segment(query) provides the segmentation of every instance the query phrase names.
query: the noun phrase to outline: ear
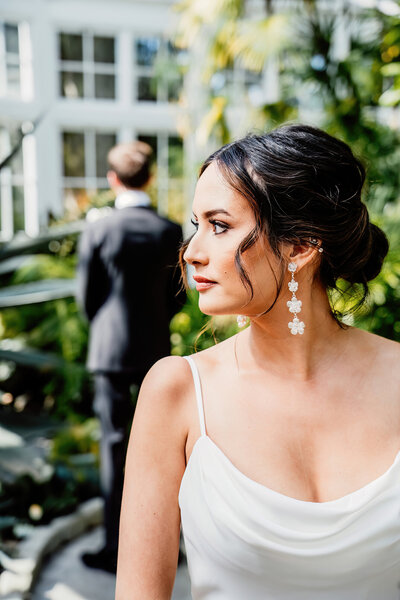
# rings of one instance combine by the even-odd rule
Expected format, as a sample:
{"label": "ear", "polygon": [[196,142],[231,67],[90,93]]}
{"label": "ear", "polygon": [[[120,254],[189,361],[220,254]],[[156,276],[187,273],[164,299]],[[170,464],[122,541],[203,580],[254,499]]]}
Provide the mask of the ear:
{"label": "ear", "polygon": [[299,271],[303,268],[309,265],[316,263],[318,259],[319,255],[318,249],[321,244],[319,240],[313,241],[313,243],[310,238],[310,243],[297,244],[293,244],[288,246],[287,253],[285,253],[288,262],[292,261],[296,263]]}
{"label": "ear", "polygon": [[122,184],[114,170],[109,170],[107,173],[107,178],[110,188],[113,189],[120,187],[121,187]]}

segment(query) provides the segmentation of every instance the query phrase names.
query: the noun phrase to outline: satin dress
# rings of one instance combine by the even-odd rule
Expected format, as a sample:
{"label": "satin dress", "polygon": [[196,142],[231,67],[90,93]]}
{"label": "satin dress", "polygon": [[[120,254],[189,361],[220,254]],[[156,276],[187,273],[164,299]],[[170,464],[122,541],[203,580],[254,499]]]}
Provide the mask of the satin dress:
{"label": "satin dress", "polygon": [[179,494],[182,529],[186,548],[193,600],[400,600],[400,452],[385,473],[365,486],[338,499],[321,503],[298,500],[274,491],[244,475],[228,458],[206,432],[200,378],[193,358],[185,357],[192,368],[199,414],[201,435],[195,444],[182,479]]}

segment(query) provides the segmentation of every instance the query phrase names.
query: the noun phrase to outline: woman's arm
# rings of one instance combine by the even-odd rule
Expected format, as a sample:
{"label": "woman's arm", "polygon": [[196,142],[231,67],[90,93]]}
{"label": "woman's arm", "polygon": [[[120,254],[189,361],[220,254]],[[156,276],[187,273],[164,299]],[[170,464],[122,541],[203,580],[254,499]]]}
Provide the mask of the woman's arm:
{"label": "woman's arm", "polygon": [[178,503],[178,493],[185,466],[185,445],[188,432],[188,404],[187,399],[190,371],[186,361],[179,357],[168,357],[157,362],[148,373],[142,385],[135,414],[128,448],[121,514],[116,594],[116,600],[170,600],[172,592],[178,559],[180,530],[180,513]]}

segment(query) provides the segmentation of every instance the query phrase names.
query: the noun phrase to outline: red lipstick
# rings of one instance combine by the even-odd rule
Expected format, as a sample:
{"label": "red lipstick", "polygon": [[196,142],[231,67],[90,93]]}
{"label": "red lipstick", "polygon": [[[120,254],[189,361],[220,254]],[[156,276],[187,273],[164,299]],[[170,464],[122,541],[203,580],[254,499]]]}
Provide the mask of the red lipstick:
{"label": "red lipstick", "polygon": [[217,283],[204,277],[197,275],[196,275],[192,277],[196,282],[196,290],[200,292],[201,291],[205,291]]}

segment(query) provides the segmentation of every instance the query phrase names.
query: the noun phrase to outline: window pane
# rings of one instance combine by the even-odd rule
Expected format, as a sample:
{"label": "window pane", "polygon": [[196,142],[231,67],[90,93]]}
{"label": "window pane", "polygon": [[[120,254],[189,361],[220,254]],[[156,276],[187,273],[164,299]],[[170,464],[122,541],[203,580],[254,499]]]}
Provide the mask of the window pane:
{"label": "window pane", "polygon": [[95,74],[95,98],[111,99],[115,98],[115,75]]}
{"label": "window pane", "polygon": [[83,72],[67,72],[63,71],[60,75],[61,75],[60,84],[60,95],[64,97],[71,98],[82,98],[84,94],[83,93]]}
{"label": "window pane", "polygon": [[155,161],[157,156],[157,136],[149,135],[138,135],[138,140],[146,143],[152,147],[153,153],[152,160]]}
{"label": "window pane", "polygon": [[175,184],[174,180],[169,182],[168,197],[167,205],[168,207],[168,217],[177,222],[183,223],[185,218],[186,208],[185,198],[183,188],[179,183]]}
{"label": "window pane", "polygon": [[116,135],[111,133],[109,134],[101,134],[97,133],[96,136],[96,177],[100,178],[105,177],[108,169],[107,160],[107,156],[108,152],[116,143]]}
{"label": "window pane", "polygon": [[175,78],[167,81],[167,97],[169,102],[176,101],[178,100],[181,92],[183,83],[182,78]]}
{"label": "window pane", "polygon": [[8,53],[19,54],[18,33],[18,26],[15,25],[5,24],[4,28],[6,52]]}
{"label": "window pane", "polygon": [[142,38],[136,39],[136,61],[138,65],[145,66],[151,66],[154,64],[160,44],[160,39],[155,37],[147,38]]}
{"label": "window pane", "polygon": [[157,101],[157,83],[155,79],[151,77],[138,77],[138,84],[137,99],[143,101]]}
{"label": "window pane", "polygon": [[175,63],[181,67],[186,67],[189,63],[189,54],[187,48],[179,48],[170,41],[168,41],[167,46],[167,51],[168,55]]}
{"label": "window pane", "polygon": [[170,177],[183,177],[183,144],[181,138],[171,136],[168,140],[168,173]]}
{"label": "window pane", "polygon": [[13,186],[12,190],[13,202],[13,211],[14,229],[15,233],[17,231],[24,230],[25,226],[24,205],[24,192],[22,186]]}
{"label": "window pane", "polygon": [[20,90],[20,70],[19,66],[7,64],[7,86],[8,92],[15,94],[19,94]]}
{"label": "window pane", "polygon": [[114,38],[110,37],[100,37],[96,36],[94,39],[94,62],[111,63],[115,63]]}
{"label": "window pane", "polygon": [[71,34],[61,33],[59,36],[59,48],[60,58],[63,60],[82,61],[83,57],[82,44],[82,35]]}
{"label": "window pane", "polygon": [[64,205],[66,218],[70,220],[75,220],[81,217],[83,212],[87,210],[90,200],[86,189],[78,188],[64,188]]}
{"label": "window pane", "polygon": [[85,176],[85,166],[84,143],[84,137],[83,133],[63,132],[63,171],[65,176],[80,177]]}

